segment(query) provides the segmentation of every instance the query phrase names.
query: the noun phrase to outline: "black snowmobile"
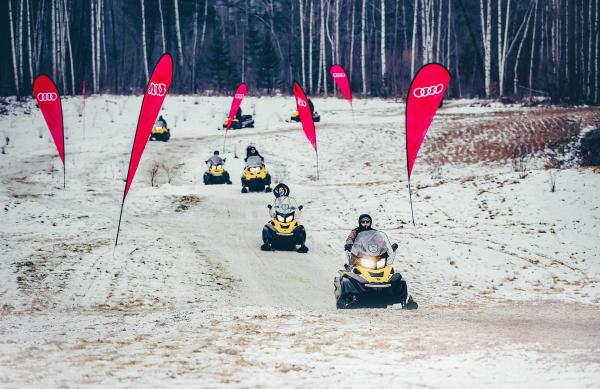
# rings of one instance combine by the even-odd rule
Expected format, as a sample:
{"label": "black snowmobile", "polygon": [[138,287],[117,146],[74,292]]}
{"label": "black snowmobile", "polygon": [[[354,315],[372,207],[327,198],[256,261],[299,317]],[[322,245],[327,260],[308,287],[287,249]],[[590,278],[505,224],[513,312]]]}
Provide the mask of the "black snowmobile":
{"label": "black snowmobile", "polygon": [[[293,111],[292,115],[291,116],[290,121],[295,122],[300,122],[300,119],[298,111]],[[314,113],[313,111],[313,121],[316,122],[320,122],[320,117],[319,113],[315,111]]]}
{"label": "black snowmobile", "polygon": [[396,244],[391,245],[386,234],[376,230],[366,230],[358,233],[350,251],[347,253],[348,263],[344,266],[344,270],[339,270],[339,276],[334,278],[336,305],[338,309],[362,307],[384,307],[397,303],[401,304],[403,309],[414,309],[418,307],[408,292],[407,285],[401,274],[395,271],[392,265],[398,245]]}
{"label": "black snowmobile", "polygon": [[[254,128],[254,123],[255,123],[253,118],[252,115],[241,115],[241,120],[236,117],[233,118],[230,128],[231,129]],[[226,129],[227,128],[228,118],[225,118],[224,122],[223,123],[222,129]]]}
{"label": "black snowmobile", "polygon": [[309,249],[305,246],[306,236],[306,230],[299,220],[303,206],[299,206],[294,198],[287,196],[277,197],[273,205],[268,205],[270,212],[271,219],[264,227],[262,233],[263,244],[260,248],[264,251],[278,250],[289,251],[296,251],[300,253],[306,253]]}

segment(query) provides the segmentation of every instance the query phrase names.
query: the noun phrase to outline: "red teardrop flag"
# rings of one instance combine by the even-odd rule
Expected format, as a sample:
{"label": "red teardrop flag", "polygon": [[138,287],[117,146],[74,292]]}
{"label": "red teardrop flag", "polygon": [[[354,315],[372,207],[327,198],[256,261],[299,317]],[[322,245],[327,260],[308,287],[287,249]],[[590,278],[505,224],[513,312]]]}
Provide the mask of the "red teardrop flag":
{"label": "red teardrop flag", "polygon": [[330,73],[343,95],[352,107],[352,98],[350,86],[347,74],[341,65],[335,64],[330,67]]}
{"label": "red teardrop flag", "polygon": [[157,63],[147,86],[141,108],[130,160],[124,197],[126,197],[134,177],[142,155],[150,135],[151,131],[172,81],[172,59],[170,54],[164,54]]}
{"label": "red teardrop flag", "polygon": [[231,124],[236,115],[238,109],[247,93],[247,85],[244,83],[240,84],[235,93],[231,106],[228,118],[228,121],[226,131],[230,129]]}
{"label": "red teardrop flag", "polygon": [[316,132],[311,110],[308,104],[306,96],[301,86],[296,82],[294,82],[294,92],[297,108],[304,132],[308,140],[311,144],[316,152],[317,152]]}
{"label": "red teardrop flag", "polygon": [[141,108],[132,149],[126,183],[123,196],[115,246],[117,245],[124,202],[132,182],[155,121],[171,84],[173,67],[172,64],[172,58],[170,54],[163,54],[157,63],[147,85]]}
{"label": "red teardrop flag", "polygon": [[409,180],[411,175],[413,166],[420,148],[428,129],[441,102],[445,94],[451,79],[450,73],[444,66],[436,63],[431,63],[425,65],[418,71],[413,80],[409,89],[406,108],[406,145],[408,174]]}
{"label": "red teardrop flag", "polygon": [[63,118],[60,94],[55,84],[50,77],[44,75],[40,75],[34,80],[33,93],[37,101],[39,107],[47,124],[63,164],[65,161],[64,138]]}

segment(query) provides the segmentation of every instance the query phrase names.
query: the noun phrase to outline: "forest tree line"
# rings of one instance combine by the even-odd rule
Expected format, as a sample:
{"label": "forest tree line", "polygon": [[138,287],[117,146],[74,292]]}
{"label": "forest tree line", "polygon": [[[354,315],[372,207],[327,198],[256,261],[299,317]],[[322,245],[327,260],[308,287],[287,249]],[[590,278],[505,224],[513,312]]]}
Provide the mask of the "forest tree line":
{"label": "forest tree line", "polygon": [[175,63],[172,91],[176,93],[228,93],[244,80],[255,94],[290,93],[293,80],[298,80],[311,95],[330,95],[336,92],[328,70],[333,63],[340,63],[350,75],[353,94],[368,96],[404,96],[413,75],[422,64],[434,61],[444,64],[453,76],[449,97],[521,98],[535,96],[549,96],[555,101],[598,104],[600,100],[598,63],[600,30],[598,26],[600,0],[220,0],[3,0],[0,6],[4,21],[0,25],[0,95],[29,95],[36,74],[46,73],[55,79],[63,94],[80,94],[85,79],[88,93],[136,93],[142,91],[155,62],[163,52],[171,52]]}

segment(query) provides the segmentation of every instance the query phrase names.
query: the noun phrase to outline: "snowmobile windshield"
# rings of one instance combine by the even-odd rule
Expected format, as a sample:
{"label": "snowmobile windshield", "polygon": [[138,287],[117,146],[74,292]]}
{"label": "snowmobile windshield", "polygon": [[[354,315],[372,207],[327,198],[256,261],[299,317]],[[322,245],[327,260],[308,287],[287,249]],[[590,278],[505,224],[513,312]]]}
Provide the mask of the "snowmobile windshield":
{"label": "snowmobile windshield", "polygon": [[291,197],[281,197],[276,199],[271,208],[270,216],[274,219],[276,218],[282,222],[290,222],[296,218],[300,218],[300,211],[297,203],[295,199]]}
{"label": "snowmobile windshield", "polygon": [[249,156],[246,162],[246,166],[249,167],[261,167],[263,164],[262,159],[259,157],[261,156]]}
{"label": "snowmobile windshield", "polygon": [[372,258],[376,260],[386,258],[388,263],[392,263],[394,259],[395,255],[388,238],[386,234],[380,231],[374,230],[361,231],[356,237],[350,253],[354,259],[365,258]]}

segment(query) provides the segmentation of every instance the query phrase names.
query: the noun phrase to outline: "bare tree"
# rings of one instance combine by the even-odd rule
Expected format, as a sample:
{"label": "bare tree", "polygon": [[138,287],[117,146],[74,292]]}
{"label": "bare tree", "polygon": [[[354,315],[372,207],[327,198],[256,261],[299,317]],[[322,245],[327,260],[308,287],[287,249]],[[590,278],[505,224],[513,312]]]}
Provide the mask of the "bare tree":
{"label": "bare tree", "polygon": [[412,33],[411,56],[411,77],[414,77],[415,72],[416,54],[416,46],[417,26],[417,22],[418,8],[419,0],[414,0],[413,5],[413,29]]}
{"label": "bare tree", "polygon": [[16,94],[20,96],[19,77],[16,56],[16,46],[14,30],[12,7],[12,0],[8,0],[9,15],[9,19],[11,40],[11,49],[13,66],[14,78]]}
{"label": "bare tree", "polygon": [[383,85],[385,81],[386,69],[386,59],[385,52],[386,48],[385,43],[385,5],[385,0],[381,0],[381,80]]}
{"label": "bare tree", "polygon": [[[491,4],[492,0],[480,0],[480,14],[483,45],[485,62],[484,73],[485,94],[488,99],[491,94],[491,55],[492,51],[491,42],[491,10],[492,12]],[[485,2],[487,6],[483,6]]]}
{"label": "bare tree", "polygon": [[166,51],[165,30],[164,27],[164,19],[162,7],[162,0],[158,0],[158,6],[160,18],[161,35],[162,51],[164,54]]}
{"label": "bare tree", "polygon": [[178,0],[173,0],[174,2],[175,20],[176,18],[175,25],[176,29],[177,41],[179,53],[179,63],[182,68],[183,64],[183,57],[182,42],[181,35],[180,22],[179,13]]}
{"label": "bare tree", "polygon": [[[97,76],[95,54],[96,50],[95,37],[95,29],[94,25],[95,19],[94,17],[95,13],[94,11],[95,7],[95,0],[90,0],[90,11],[91,25],[90,29],[91,35],[92,60],[91,62],[92,66],[92,85],[95,93],[97,90]],[[139,0],[142,1],[144,0]]]}
{"label": "bare tree", "polygon": [[366,76],[366,72],[365,55],[366,55],[365,48],[365,42],[366,8],[366,0],[363,0],[362,4],[361,23],[361,66],[362,86],[362,90],[363,96],[366,96],[367,92]]}
{"label": "bare tree", "polygon": [[301,73],[302,85],[306,88],[305,69],[305,58],[304,35],[304,21],[303,0],[298,0],[299,6],[299,17],[300,31],[301,53]]}
{"label": "bare tree", "polygon": [[144,4],[144,0],[140,0],[141,7],[142,25],[142,46],[144,61],[144,63],[145,77],[147,83],[149,79],[148,62],[147,58],[146,37],[145,19]]}
{"label": "bare tree", "polygon": [[532,44],[530,61],[529,74],[529,93],[530,97],[531,97],[533,85],[533,67],[535,51],[536,33],[537,12],[538,0],[535,0],[534,13],[534,17],[532,35]]}
{"label": "bare tree", "polygon": [[308,13],[308,71],[308,86],[309,94],[313,92],[313,83],[312,74],[313,76],[312,67],[312,51],[313,43],[312,39],[313,13],[313,0],[310,0],[310,10]]}

